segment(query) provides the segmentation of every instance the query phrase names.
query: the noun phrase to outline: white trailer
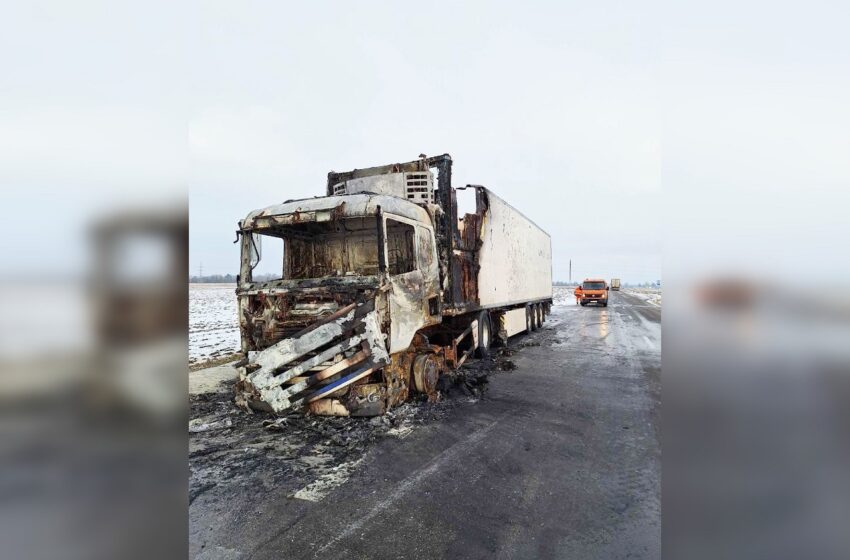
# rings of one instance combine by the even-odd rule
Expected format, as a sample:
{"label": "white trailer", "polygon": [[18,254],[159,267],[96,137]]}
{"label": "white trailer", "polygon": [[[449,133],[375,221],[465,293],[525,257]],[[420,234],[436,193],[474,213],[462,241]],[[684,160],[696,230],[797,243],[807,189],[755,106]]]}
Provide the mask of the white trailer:
{"label": "white trailer", "polygon": [[532,301],[552,299],[551,237],[530,220],[492,192],[482,188],[487,201],[487,206],[480,237],[478,284],[479,304],[483,307],[496,307]]}

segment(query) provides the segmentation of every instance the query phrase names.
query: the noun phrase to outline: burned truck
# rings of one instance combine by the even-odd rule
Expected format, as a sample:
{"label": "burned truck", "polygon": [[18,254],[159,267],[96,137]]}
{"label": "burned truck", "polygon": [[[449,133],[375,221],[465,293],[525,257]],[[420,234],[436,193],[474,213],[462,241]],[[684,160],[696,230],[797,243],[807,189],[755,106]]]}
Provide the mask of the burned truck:
{"label": "burned truck", "polygon": [[[506,344],[511,335],[540,328],[552,304],[551,241],[548,234],[488,189],[477,185],[452,187],[452,158],[446,155],[328,175],[326,196],[291,201],[250,212],[239,224],[237,240],[241,245],[241,263],[237,289],[242,358],[236,399],[242,406],[279,413],[297,409],[320,415],[379,416],[417,393],[431,401],[439,399],[440,377],[457,369],[474,354],[486,358],[492,344]],[[457,191],[470,189],[475,193],[475,212],[458,216]],[[272,262],[272,274],[256,274],[261,261]]]}

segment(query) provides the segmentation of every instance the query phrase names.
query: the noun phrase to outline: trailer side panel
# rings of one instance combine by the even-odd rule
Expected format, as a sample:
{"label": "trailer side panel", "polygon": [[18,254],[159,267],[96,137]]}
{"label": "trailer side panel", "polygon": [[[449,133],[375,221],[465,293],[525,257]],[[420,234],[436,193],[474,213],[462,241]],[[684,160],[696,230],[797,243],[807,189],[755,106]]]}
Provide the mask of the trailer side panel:
{"label": "trailer side panel", "polygon": [[552,298],[551,240],[549,235],[518,211],[493,193],[485,189],[488,206],[481,228],[481,245],[478,256],[479,271],[478,276],[478,291],[479,303],[482,307],[511,304]]}

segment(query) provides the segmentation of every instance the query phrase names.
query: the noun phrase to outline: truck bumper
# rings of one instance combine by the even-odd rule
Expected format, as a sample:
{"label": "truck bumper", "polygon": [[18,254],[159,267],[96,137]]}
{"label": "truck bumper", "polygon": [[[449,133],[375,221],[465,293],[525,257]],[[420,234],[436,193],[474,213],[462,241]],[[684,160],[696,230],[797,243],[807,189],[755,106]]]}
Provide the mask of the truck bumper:
{"label": "truck bumper", "polygon": [[[242,399],[248,407],[279,413],[290,408],[307,404],[332,395],[387,364],[389,360],[383,334],[380,328],[381,320],[373,300],[351,305],[297,334],[259,352],[250,352],[246,364],[240,368],[240,387]],[[333,415],[339,413],[331,407]]]}

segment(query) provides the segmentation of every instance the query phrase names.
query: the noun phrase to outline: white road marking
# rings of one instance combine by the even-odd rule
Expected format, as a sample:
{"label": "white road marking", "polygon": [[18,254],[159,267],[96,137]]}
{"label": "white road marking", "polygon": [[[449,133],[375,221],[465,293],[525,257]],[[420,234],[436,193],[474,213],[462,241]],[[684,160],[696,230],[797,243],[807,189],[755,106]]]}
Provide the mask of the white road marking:
{"label": "white road marking", "polygon": [[425,479],[441,469],[445,465],[470,452],[472,447],[484,439],[507,414],[505,413],[486,426],[443,451],[424,468],[415,474],[409,477],[396,486],[396,489],[385,498],[374,505],[369,511],[364,513],[361,517],[351,523],[342,531],[317,550],[316,556],[320,556],[323,552],[344,539],[360,531],[363,526],[384,511],[393,505],[417,485]]}
{"label": "white road marking", "polygon": [[648,337],[644,335],[643,338],[651,349],[655,349],[655,345],[654,344]]}

